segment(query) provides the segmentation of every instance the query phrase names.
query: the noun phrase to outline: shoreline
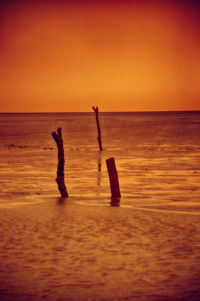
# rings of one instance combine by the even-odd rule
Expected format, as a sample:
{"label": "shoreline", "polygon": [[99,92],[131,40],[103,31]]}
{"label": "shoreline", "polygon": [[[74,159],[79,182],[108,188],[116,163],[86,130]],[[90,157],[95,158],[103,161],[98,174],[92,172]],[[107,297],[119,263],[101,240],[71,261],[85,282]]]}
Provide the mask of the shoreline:
{"label": "shoreline", "polygon": [[[196,215],[200,215],[200,205],[198,201],[195,201],[187,203],[186,201],[181,201],[177,202],[169,201],[162,202],[162,200],[155,202],[150,203],[143,201],[141,205],[141,200],[134,203],[134,199],[130,205],[130,198],[126,199],[122,198],[122,199],[117,207],[124,209],[137,210],[151,212],[166,213]],[[113,207],[111,204],[110,198],[101,199],[83,196],[84,197],[76,196],[72,196],[68,198],[64,198],[53,196],[55,197],[45,197],[41,198],[35,197],[39,200],[31,201],[11,201],[13,202],[6,201],[0,202],[0,209],[10,209],[18,207],[28,206],[32,206],[37,205],[43,203],[54,202],[61,205],[66,205],[66,203],[70,203],[71,205],[80,206],[96,206]],[[33,196],[31,199],[35,198]]]}

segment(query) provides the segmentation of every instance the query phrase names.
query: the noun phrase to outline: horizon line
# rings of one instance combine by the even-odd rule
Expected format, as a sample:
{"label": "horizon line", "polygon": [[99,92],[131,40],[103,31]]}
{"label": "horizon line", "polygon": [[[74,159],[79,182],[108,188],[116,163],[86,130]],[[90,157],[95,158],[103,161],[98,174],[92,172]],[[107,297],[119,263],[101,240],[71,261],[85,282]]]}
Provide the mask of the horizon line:
{"label": "horizon line", "polygon": [[[200,112],[200,108],[199,110],[157,110],[133,111],[98,111],[101,113],[162,113],[179,112]],[[31,111],[23,112],[0,112],[0,114],[64,114],[69,113],[73,114],[78,113],[82,114],[83,113],[93,113],[92,109],[91,111],[54,111],[56,112],[50,111],[39,111],[29,112]]]}

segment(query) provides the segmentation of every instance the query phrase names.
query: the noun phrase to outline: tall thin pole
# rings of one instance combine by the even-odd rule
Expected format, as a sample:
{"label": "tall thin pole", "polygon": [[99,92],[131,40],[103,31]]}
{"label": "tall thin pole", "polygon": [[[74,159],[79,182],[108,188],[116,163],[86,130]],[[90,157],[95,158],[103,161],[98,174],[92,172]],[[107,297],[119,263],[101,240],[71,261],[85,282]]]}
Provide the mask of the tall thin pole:
{"label": "tall thin pole", "polygon": [[94,107],[94,106],[92,107],[94,111],[96,116],[96,120],[98,133],[98,138],[99,148],[101,152],[103,149],[101,139],[101,131],[100,126],[98,113],[99,111],[98,107]]}

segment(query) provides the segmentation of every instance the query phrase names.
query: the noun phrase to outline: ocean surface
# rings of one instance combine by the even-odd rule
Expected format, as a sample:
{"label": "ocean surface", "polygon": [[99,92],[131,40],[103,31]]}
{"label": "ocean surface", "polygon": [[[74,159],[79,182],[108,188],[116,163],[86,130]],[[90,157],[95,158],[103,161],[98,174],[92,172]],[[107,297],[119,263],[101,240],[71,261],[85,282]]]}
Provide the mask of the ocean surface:
{"label": "ocean surface", "polygon": [[[95,114],[91,113],[60,113],[0,114],[0,300],[146,300],[199,300],[200,296],[200,112],[99,113],[101,127],[103,151],[99,152]],[[57,147],[51,135],[58,127],[62,128],[65,156],[65,181],[69,195],[69,199],[61,200],[55,179],[57,168]],[[121,194],[121,199],[118,207],[111,206],[109,179],[105,160],[114,156],[118,172]]]}

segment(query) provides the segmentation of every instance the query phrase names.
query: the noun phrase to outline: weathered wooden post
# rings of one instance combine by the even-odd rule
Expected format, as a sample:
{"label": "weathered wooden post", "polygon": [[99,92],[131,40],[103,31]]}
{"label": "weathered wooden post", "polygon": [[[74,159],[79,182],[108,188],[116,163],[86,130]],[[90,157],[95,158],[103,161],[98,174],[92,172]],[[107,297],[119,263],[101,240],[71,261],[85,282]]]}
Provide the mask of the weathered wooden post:
{"label": "weathered wooden post", "polygon": [[94,107],[94,106],[92,107],[94,111],[96,116],[96,120],[98,133],[98,138],[99,148],[101,152],[103,150],[102,146],[101,137],[101,132],[99,120],[98,114],[99,110],[98,107]]}
{"label": "weathered wooden post", "polygon": [[111,191],[111,205],[115,206],[119,206],[119,202],[121,197],[119,185],[118,175],[115,163],[115,159],[114,158],[110,158],[106,160],[107,168],[109,176],[110,185]]}
{"label": "weathered wooden post", "polygon": [[58,185],[58,188],[62,197],[68,197],[68,193],[65,185],[64,178],[64,162],[65,164],[64,155],[64,150],[63,146],[62,133],[61,128],[58,128],[57,130],[57,134],[54,130],[54,132],[52,132],[52,136],[54,139],[57,145],[58,151],[58,161],[57,172],[57,176],[56,181]]}

